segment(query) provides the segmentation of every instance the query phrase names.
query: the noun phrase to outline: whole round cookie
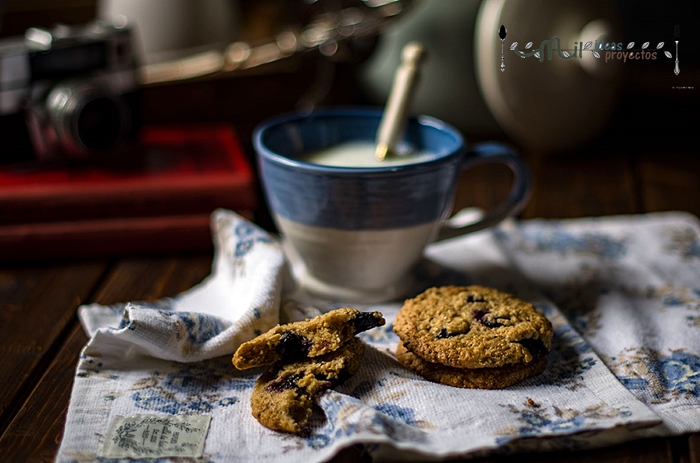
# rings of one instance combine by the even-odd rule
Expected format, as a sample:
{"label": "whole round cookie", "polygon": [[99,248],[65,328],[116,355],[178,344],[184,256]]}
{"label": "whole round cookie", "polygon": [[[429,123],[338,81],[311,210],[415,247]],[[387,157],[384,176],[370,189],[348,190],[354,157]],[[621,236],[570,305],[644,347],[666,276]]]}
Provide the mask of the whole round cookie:
{"label": "whole round cookie", "polygon": [[530,304],[504,292],[481,286],[445,286],[432,288],[417,296],[406,301],[396,317],[393,330],[403,342],[406,348],[429,362],[437,363],[456,368],[495,368],[516,364],[529,364],[547,356],[551,348],[552,336],[552,326],[548,319]]}
{"label": "whole round cookie", "polygon": [[501,389],[515,384],[543,372],[547,365],[547,358],[543,357],[528,364],[515,364],[497,368],[460,369],[426,361],[406,349],[402,342],[399,342],[396,351],[397,359],[403,364],[428,380],[451,386],[463,388],[492,389]]}

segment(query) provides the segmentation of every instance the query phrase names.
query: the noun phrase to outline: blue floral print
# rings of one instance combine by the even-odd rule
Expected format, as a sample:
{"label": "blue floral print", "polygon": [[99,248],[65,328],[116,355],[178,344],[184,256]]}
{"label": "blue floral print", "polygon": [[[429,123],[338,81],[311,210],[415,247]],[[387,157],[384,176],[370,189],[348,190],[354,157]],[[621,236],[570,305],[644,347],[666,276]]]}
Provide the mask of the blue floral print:
{"label": "blue floral print", "polygon": [[172,312],[162,311],[163,316],[172,318],[177,323],[184,327],[187,337],[187,341],[192,345],[200,345],[218,335],[227,329],[231,324],[220,318],[205,314],[194,312]]}
{"label": "blue floral print", "polygon": [[247,377],[236,377],[231,374],[229,359],[224,358],[195,364],[174,364],[178,367],[175,371],[168,373],[153,372],[148,376],[136,382],[130,388],[134,391],[131,398],[135,406],[142,409],[176,415],[181,414],[208,413],[217,408],[228,407],[239,403],[239,399],[235,392],[250,389],[255,385],[255,378]]}
{"label": "blue floral print", "polygon": [[396,420],[397,420],[411,426],[417,426],[418,424],[415,418],[415,412],[412,408],[402,407],[394,404],[386,403],[374,407],[377,411],[381,413],[389,416]]}
{"label": "blue floral print", "polygon": [[503,435],[498,439],[502,443],[518,438],[538,436],[545,434],[571,434],[594,425],[596,421],[619,416],[623,417],[631,415],[629,411],[612,407],[602,402],[582,409],[566,408],[554,406],[547,406],[537,402],[528,397],[522,406],[512,404],[500,405],[515,415],[520,425],[503,428],[499,433]]}
{"label": "blue floral print", "polygon": [[625,241],[600,232],[587,232],[573,233],[562,228],[557,222],[548,225],[536,224],[521,225],[517,227],[517,232],[511,235],[501,231],[497,231],[497,236],[501,239],[515,243],[519,250],[531,253],[551,252],[563,255],[571,254],[592,256],[607,260],[619,259],[628,253]]}
{"label": "blue floral print", "polygon": [[700,239],[692,228],[688,227],[684,227],[672,230],[669,233],[670,242],[667,244],[666,249],[671,252],[680,255],[683,260],[689,260],[700,259]]}
{"label": "blue floral print", "polygon": [[691,397],[700,397],[700,356],[681,350],[674,351],[669,355],[664,355],[652,349],[638,348],[640,349],[630,349],[610,359],[609,365],[620,381],[629,389],[651,394],[655,401],[668,402]]}
{"label": "blue floral print", "polygon": [[240,222],[235,226],[234,231],[236,238],[236,243],[234,253],[234,259],[241,259],[253,249],[253,247],[256,242],[271,243],[272,241],[270,237],[254,227],[248,222]]}

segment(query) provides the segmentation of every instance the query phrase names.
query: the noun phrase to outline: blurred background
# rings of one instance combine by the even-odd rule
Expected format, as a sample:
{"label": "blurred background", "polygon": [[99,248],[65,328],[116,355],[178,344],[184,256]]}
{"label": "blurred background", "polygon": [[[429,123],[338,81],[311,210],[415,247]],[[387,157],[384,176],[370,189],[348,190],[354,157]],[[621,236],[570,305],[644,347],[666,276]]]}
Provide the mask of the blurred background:
{"label": "blurred background", "polygon": [[[246,58],[248,63],[231,72],[180,81],[171,75],[153,77],[145,84],[145,123],[232,121],[244,135],[261,119],[288,110],[307,110],[320,105],[384,103],[402,44],[410,40],[419,40],[427,46],[430,58],[412,111],[436,116],[456,125],[471,139],[505,137],[519,145],[549,153],[568,154],[603,136],[626,137],[629,143],[691,143],[693,126],[697,123],[698,83],[698,5],[693,0],[615,0],[586,2],[533,0],[482,1],[476,0],[208,0],[193,2],[178,0],[3,0],[0,4],[0,36],[22,35],[28,27],[86,23],[96,18],[109,19],[126,16],[135,27],[140,63],[152,65],[212,50],[229,51],[239,64]],[[674,53],[674,32],[680,30],[680,75],[673,74],[673,61],[659,53],[655,60],[604,63],[609,75],[579,68],[573,73],[554,62],[539,63],[533,57],[520,63],[507,46],[515,41],[539,43],[556,33],[573,41],[584,27],[598,18],[606,22],[609,42],[658,44],[664,42],[664,49]],[[500,77],[496,68],[484,70],[477,51],[501,54],[497,31],[500,21],[507,23],[506,70]],[[321,26],[324,20],[344,23],[345,30],[336,27],[331,35]],[[284,46],[285,33],[291,32],[306,43]],[[264,51],[264,44],[277,43],[280,50]],[[552,113],[549,117],[536,118],[537,113]],[[480,36],[479,27],[492,34]],[[256,46],[259,56],[249,56]],[[678,86],[695,87],[681,92]],[[500,95],[491,99],[485,92]]]}
{"label": "blurred background", "polygon": [[[403,44],[416,39],[426,45],[428,57],[411,112],[438,117],[458,127],[470,141],[502,139],[518,147],[532,166],[540,159],[597,158],[596,169],[605,169],[607,159],[614,161],[618,153],[633,163],[637,152],[698,153],[696,138],[700,90],[699,9],[695,0],[596,0],[592,1],[556,0],[198,0],[0,0],[0,38],[22,36],[29,27],[51,28],[54,24],[79,25],[95,20],[131,25],[143,96],[142,120],[145,126],[177,124],[231,124],[253,171],[256,167],[250,140],[253,129],[261,120],[286,111],[309,112],[318,107],[333,105],[384,105]],[[530,51],[557,35],[569,51],[583,41],[610,42],[656,53],[656,59],[634,60],[595,59],[589,49],[584,59],[521,59],[510,49],[516,41],[521,52],[532,41]],[[503,195],[508,187],[509,173],[485,169],[477,174],[493,178],[494,192],[476,194],[468,189],[458,195],[478,197]],[[255,218],[264,226],[273,227],[262,206]],[[574,211],[552,211],[560,217],[575,216]],[[501,24],[508,30],[503,41],[498,33]],[[592,210],[604,214],[607,208],[603,205]],[[680,73],[673,72],[678,57]],[[677,171],[684,172],[681,158]],[[501,55],[506,69],[500,71]]]}

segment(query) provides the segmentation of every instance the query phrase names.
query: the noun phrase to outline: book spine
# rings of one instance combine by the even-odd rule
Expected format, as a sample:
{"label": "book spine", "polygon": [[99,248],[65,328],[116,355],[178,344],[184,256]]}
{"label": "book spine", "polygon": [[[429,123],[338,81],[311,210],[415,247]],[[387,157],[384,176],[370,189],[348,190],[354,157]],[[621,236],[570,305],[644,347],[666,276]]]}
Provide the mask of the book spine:
{"label": "book spine", "polygon": [[241,210],[253,210],[259,205],[253,186],[248,184],[237,186],[230,183],[225,185],[213,185],[189,188],[125,188],[121,191],[99,189],[79,191],[62,191],[58,189],[52,193],[33,194],[25,192],[21,194],[0,196],[0,225],[10,225],[81,220],[86,218],[101,219],[124,217],[141,217],[203,213],[209,213],[217,208],[224,208],[236,211]]}
{"label": "book spine", "polygon": [[[172,253],[209,251],[212,247],[210,227],[210,214],[190,214],[171,216],[115,218],[107,219],[0,226],[0,262],[35,261],[39,260],[120,257],[132,255],[154,255]],[[253,212],[244,210],[237,213],[248,219],[253,219]]]}

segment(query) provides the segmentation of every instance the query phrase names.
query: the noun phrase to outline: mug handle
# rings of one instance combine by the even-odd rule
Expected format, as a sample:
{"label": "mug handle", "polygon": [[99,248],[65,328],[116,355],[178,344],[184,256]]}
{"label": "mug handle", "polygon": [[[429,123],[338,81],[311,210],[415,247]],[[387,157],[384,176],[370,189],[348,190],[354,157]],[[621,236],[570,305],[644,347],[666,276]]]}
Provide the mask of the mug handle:
{"label": "mug handle", "polygon": [[461,166],[461,171],[481,164],[494,162],[506,164],[512,170],[515,178],[508,197],[480,220],[462,227],[453,227],[446,223],[442,224],[435,242],[460,236],[493,226],[510,216],[518,213],[524,208],[531,194],[531,178],[529,170],[524,162],[511,147],[502,143],[494,142],[484,142],[475,145],[467,155]]}

